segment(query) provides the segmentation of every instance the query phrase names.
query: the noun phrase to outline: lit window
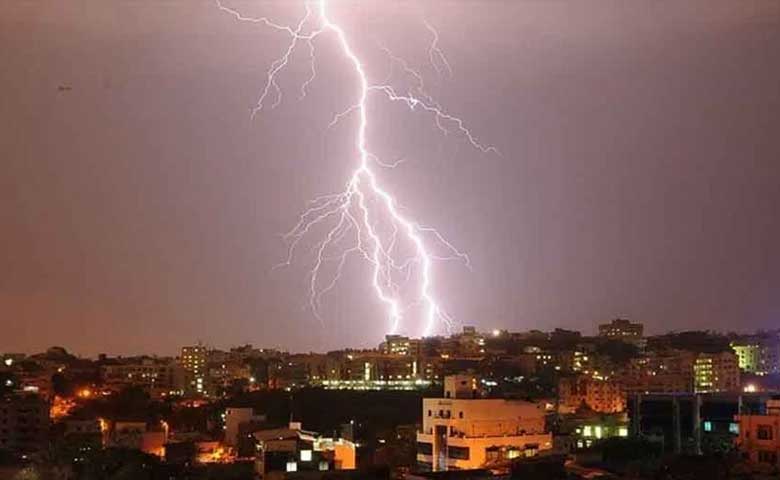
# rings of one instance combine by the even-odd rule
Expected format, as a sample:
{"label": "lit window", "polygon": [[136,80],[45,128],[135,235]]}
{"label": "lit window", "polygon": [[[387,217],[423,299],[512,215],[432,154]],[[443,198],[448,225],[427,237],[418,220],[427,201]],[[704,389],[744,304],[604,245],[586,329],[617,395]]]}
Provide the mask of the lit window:
{"label": "lit window", "polygon": [[294,461],[288,461],[286,465],[286,471],[289,472],[296,472],[297,470],[297,463]]}
{"label": "lit window", "polygon": [[310,450],[301,450],[300,453],[300,460],[306,462],[311,461],[312,459],[312,451]]}
{"label": "lit window", "polygon": [[713,430],[713,426],[711,421],[705,421],[704,424],[704,431],[706,432],[710,432]]}

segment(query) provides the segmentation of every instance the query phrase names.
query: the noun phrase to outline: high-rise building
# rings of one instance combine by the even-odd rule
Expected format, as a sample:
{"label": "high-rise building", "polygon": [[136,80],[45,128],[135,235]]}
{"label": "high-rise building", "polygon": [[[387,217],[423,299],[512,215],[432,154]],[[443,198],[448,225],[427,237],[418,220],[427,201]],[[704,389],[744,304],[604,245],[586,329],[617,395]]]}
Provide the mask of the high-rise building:
{"label": "high-rise building", "polygon": [[732,348],[738,357],[739,363],[739,367],[743,372],[760,375],[776,374],[780,372],[780,342],[777,337],[750,337],[737,340],[731,343]]}
{"label": "high-rise building", "polygon": [[421,468],[436,471],[471,469],[508,462],[513,458],[535,455],[538,451],[552,448],[552,435],[545,432],[546,405],[526,401],[482,398],[481,383],[476,377],[460,375],[445,377],[445,398],[423,398],[422,429],[417,435],[417,460]]}
{"label": "high-rise building", "polygon": [[697,393],[720,392],[732,392],[740,390],[740,382],[738,358],[736,353],[730,352],[710,353],[700,353],[693,364],[694,390]]}
{"label": "high-rise building", "polygon": [[202,345],[196,346],[188,346],[182,347],[181,352],[180,362],[186,374],[186,393],[195,394],[205,394],[207,391],[207,374],[208,351],[206,347]]}

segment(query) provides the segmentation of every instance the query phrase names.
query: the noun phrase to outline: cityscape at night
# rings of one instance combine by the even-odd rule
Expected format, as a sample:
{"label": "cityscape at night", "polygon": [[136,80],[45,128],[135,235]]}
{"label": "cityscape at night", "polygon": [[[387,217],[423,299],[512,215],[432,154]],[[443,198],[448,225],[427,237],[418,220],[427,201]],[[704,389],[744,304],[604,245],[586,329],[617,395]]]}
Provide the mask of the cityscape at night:
{"label": "cityscape at night", "polygon": [[588,1],[560,0],[3,0],[0,8],[0,480],[767,480],[780,478],[780,4],[775,0]]}
{"label": "cityscape at night", "polygon": [[53,468],[79,478],[411,478],[643,478],[665,468],[696,476],[718,471],[771,477],[777,440],[776,433],[780,405],[780,330],[748,334],[684,331],[646,337],[643,324],[620,318],[602,324],[590,335],[568,330],[512,332],[505,330],[480,331],[470,325],[453,335],[416,338],[390,334],[374,349],[341,349],[324,353],[294,353],[245,345],[222,350],[203,344],[181,345],[178,356],[117,356],[79,357],[58,346],[36,354],[3,354],[1,373],[3,400],[0,410],[0,444],[7,462],[20,461],[18,479]]}

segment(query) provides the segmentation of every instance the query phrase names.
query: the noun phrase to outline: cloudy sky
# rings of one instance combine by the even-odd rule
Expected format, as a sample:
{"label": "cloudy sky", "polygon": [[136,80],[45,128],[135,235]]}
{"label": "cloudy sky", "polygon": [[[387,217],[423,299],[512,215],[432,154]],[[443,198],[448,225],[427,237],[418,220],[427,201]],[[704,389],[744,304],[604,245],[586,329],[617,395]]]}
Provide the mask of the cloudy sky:
{"label": "cloudy sky", "polygon": [[[378,175],[412,219],[436,228],[471,258],[472,270],[457,262],[436,263],[434,289],[443,307],[460,323],[488,329],[573,328],[592,333],[597,323],[620,315],[645,323],[650,332],[689,328],[740,330],[778,326],[780,307],[780,2],[747,0],[645,1],[473,0],[413,2],[366,2],[332,0],[332,17],[342,25],[373,82],[391,74],[387,47],[422,72],[433,97],[464,120],[480,141],[497,147],[502,155],[482,154],[455,133],[443,137],[429,116],[372,98],[368,141],[382,158],[403,163]],[[353,117],[327,131],[332,116],[354,101],[358,81],[330,35],[317,40],[317,77],[302,100],[299,91],[309,69],[307,48],[297,51],[279,81],[284,97],[280,105],[249,118],[271,64],[286,49],[286,36],[255,24],[239,23],[206,0],[79,0],[15,0],[0,2],[0,351],[36,351],[57,343],[79,353],[174,353],[179,346],[200,340],[219,348],[244,343],[300,350],[376,345],[387,331],[384,311],[370,290],[370,267],[355,256],[346,266],[342,283],[323,299],[320,322],[306,306],[313,237],[289,268],[272,269],[285,258],[286,246],[280,234],[290,229],[311,198],[342,189],[355,163]],[[299,1],[224,1],[250,15],[267,15],[281,23],[294,23],[304,11]],[[424,22],[434,24],[454,72],[452,78],[440,77],[428,62],[429,33]],[[419,318],[406,318],[405,330],[416,334]],[[396,69],[391,81],[404,84]]]}

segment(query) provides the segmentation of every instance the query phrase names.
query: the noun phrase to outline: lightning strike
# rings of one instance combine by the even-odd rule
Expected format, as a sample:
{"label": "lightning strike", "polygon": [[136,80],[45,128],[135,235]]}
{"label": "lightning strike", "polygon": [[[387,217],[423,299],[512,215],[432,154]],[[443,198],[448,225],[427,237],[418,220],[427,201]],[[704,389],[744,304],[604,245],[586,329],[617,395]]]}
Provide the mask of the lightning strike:
{"label": "lightning strike", "polygon": [[[283,238],[288,242],[287,258],[278,266],[291,265],[302,242],[315,227],[326,226],[327,234],[311,248],[315,259],[309,274],[308,304],[315,316],[324,323],[319,313],[323,297],[337,285],[348,259],[353,256],[362,257],[371,267],[371,286],[378,300],[386,308],[389,333],[399,332],[406,315],[418,307],[422,309],[419,332],[425,337],[435,333],[439,324],[450,330],[454,324],[452,317],[441,307],[433,292],[433,261],[458,260],[470,268],[469,256],[460,251],[435,229],[418,224],[403,213],[395,198],[381,185],[372,167],[394,168],[403,162],[403,158],[389,163],[381,161],[368,147],[368,103],[375,96],[406,105],[412,111],[420,111],[430,116],[437,129],[443,134],[457,132],[473,147],[483,153],[499,153],[494,147],[480,143],[460,118],[449,113],[427,93],[422,73],[386,48],[380,47],[392,64],[397,65],[412,84],[405,93],[399,93],[390,83],[390,78],[379,84],[371,84],[363,63],[355,52],[344,29],[329,16],[327,0],[320,0],[304,3],[305,13],[294,26],[282,25],[266,17],[250,17],[224,4],[222,0],[215,0],[218,8],[238,21],[259,24],[289,36],[287,48],[268,68],[264,85],[252,113],[252,117],[266,108],[273,109],[281,103],[283,96],[277,78],[289,64],[301,42],[308,47],[309,76],[300,87],[298,99],[304,99],[310,86],[317,78],[315,40],[326,34],[333,35],[344,57],[358,81],[355,102],[334,115],[326,130],[331,129],[346,117],[356,115],[358,120],[354,138],[358,164],[349,176],[343,191],[315,198],[300,215],[296,224]],[[427,20],[424,24],[433,37],[427,52],[431,67],[440,75],[452,76],[450,63],[438,45],[439,33]],[[414,296],[404,304],[404,285],[414,282]],[[438,255],[426,244],[432,240],[450,255]],[[331,278],[322,278],[327,264],[335,264]]]}

